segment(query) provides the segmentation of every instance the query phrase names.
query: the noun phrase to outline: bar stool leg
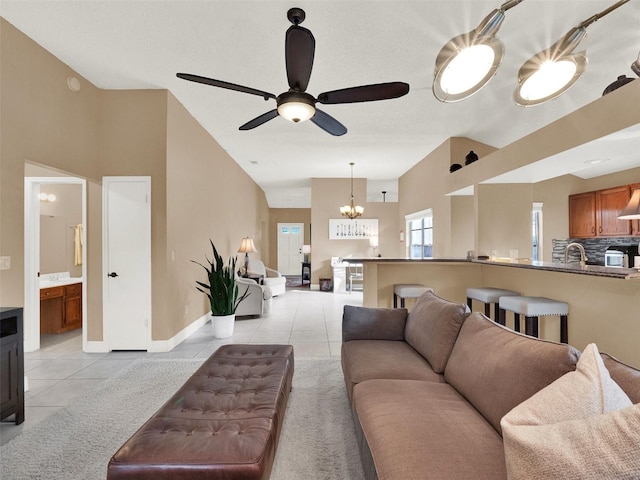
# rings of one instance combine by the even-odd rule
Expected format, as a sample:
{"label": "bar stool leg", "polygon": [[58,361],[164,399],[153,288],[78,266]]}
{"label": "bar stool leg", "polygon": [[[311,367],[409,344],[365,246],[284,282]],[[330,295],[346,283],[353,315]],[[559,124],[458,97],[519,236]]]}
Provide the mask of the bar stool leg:
{"label": "bar stool leg", "polygon": [[401,297],[401,308],[405,308],[405,298],[403,297]]}
{"label": "bar stool leg", "polygon": [[538,317],[524,317],[526,318],[525,329],[525,333],[528,335],[538,338]]}
{"label": "bar stool leg", "polygon": [[504,326],[506,322],[506,312],[505,310],[500,308],[499,311],[498,318],[497,322],[502,325]]}
{"label": "bar stool leg", "polygon": [[469,297],[467,297],[467,305],[470,311],[472,311],[472,299]]}
{"label": "bar stool leg", "polygon": [[560,339],[561,343],[569,344],[568,343],[568,321],[567,323],[568,318],[567,315],[563,315],[559,318],[561,318],[560,325]]}
{"label": "bar stool leg", "polygon": [[396,294],[394,292],[393,299],[393,308],[397,308],[397,298],[398,298]]}
{"label": "bar stool leg", "polygon": [[518,332],[520,332],[520,314],[514,312],[514,330]]}
{"label": "bar stool leg", "polygon": [[484,308],[484,313],[487,317],[491,318],[490,307],[490,303],[485,303]]}

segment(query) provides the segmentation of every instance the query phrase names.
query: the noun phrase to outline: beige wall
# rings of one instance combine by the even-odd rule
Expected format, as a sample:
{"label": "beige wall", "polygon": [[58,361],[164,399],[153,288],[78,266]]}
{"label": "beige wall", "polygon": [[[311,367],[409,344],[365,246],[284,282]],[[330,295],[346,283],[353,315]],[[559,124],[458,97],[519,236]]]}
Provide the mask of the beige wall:
{"label": "beige wall", "polygon": [[[341,219],[339,208],[350,201],[350,179],[320,178],[312,178],[312,204],[311,213],[312,235],[311,241],[312,249],[312,284],[318,284],[320,278],[330,278],[334,274],[330,264],[331,257],[365,257],[373,255],[373,251],[367,239],[329,240],[329,219]],[[398,204],[391,202],[366,202],[366,179],[354,178],[354,184],[353,191],[356,204],[364,207],[364,214],[362,218],[377,218],[379,229],[379,244],[378,253],[384,256],[397,256],[399,241]]]}
{"label": "beige wall", "polygon": [[[98,150],[100,97],[98,89],[0,17],[0,116],[2,123],[0,130],[0,255],[11,257],[12,269],[0,271],[0,303],[4,306],[24,306],[24,187],[25,163],[31,162],[47,165],[76,176],[94,179],[98,179]],[[101,290],[91,285],[87,292],[90,309],[97,301],[100,306]],[[72,92],[67,88],[66,80],[69,75],[79,77],[82,87],[79,92]],[[88,199],[88,207],[91,212],[96,208],[93,197]]]}
{"label": "beige wall", "polygon": [[[243,235],[255,236],[257,248],[268,251],[268,208],[263,192],[166,90],[131,91],[106,91],[98,89],[5,21],[0,18],[0,116],[3,121],[0,132],[0,255],[11,256],[12,269],[0,271],[0,305],[23,306],[24,299],[24,180],[26,165],[37,164],[60,173],[87,179],[87,263],[88,339],[102,341],[102,279],[101,176],[152,176],[152,278],[153,340],[167,340],[207,311],[204,296],[195,291],[194,282],[198,273],[190,259],[201,259],[209,250],[208,238],[213,239],[224,256],[234,255]],[[81,91],[72,93],[65,84],[68,76],[80,78]],[[221,180],[217,186],[211,179]]]}
{"label": "beige wall", "polygon": [[164,262],[166,266],[167,290],[163,298],[164,308],[173,320],[167,325],[170,329],[162,334],[165,338],[172,335],[209,310],[205,296],[195,289],[195,280],[205,280],[204,271],[190,260],[205,262],[205,255],[211,258],[210,238],[224,259],[237,255],[239,264],[243,262],[242,255],[236,254],[243,236],[252,236],[258,252],[269,251],[268,231],[261,234],[261,220],[270,217],[264,193],[210,135],[206,132],[173,95],[168,94],[167,133],[167,238]]}
{"label": "beige wall", "polygon": [[531,258],[532,242],[531,214],[532,210],[532,184],[494,184],[486,185],[482,184],[476,186],[477,230],[477,249],[479,255],[488,255],[495,249],[498,257],[509,257],[512,249],[518,250],[518,257]]}
{"label": "beige wall", "polygon": [[[472,150],[478,154],[480,163],[484,157],[496,149],[492,147],[463,137],[454,137],[447,140],[421,161],[405,173],[399,180],[399,214],[398,221],[401,230],[404,230],[405,216],[429,208],[433,210],[434,257],[453,257],[466,256],[466,251],[474,249],[474,237],[475,233],[473,223],[468,223],[468,214],[458,218],[452,215],[452,209],[459,210],[465,206],[464,200],[453,206],[451,197],[447,195],[446,183],[442,180],[450,175],[449,168],[452,163],[464,163],[465,156]],[[456,174],[470,168],[472,164],[461,169]],[[403,245],[400,256],[405,256]]]}

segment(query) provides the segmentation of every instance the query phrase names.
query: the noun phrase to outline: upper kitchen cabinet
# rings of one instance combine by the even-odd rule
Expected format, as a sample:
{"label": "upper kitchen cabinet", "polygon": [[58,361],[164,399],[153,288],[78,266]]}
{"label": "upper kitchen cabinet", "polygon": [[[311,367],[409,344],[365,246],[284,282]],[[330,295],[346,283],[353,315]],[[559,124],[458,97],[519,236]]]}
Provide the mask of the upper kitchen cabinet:
{"label": "upper kitchen cabinet", "polygon": [[[631,220],[632,235],[635,236],[640,236],[640,220],[635,219],[637,220]],[[636,189],[640,189],[640,183],[636,183],[638,184],[634,184],[630,185],[630,194],[633,195],[633,194]]]}
{"label": "upper kitchen cabinet", "polygon": [[618,220],[617,217],[626,206],[630,200],[631,192],[630,186],[627,185],[603,190],[596,192],[596,208],[598,228],[598,236],[623,236],[632,234],[631,223],[629,220]]}
{"label": "upper kitchen cabinet", "polygon": [[593,237],[597,235],[596,224],[596,192],[588,192],[569,196],[569,236],[572,238],[584,238]]}
{"label": "upper kitchen cabinet", "polygon": [[632,235],[632,222],[625,220],[618,220],[617,217],[627,204],[631,195],[631,187],[627,185],[593,192],[588,192],[569,196],[569,237],[574,238],[607,237],[624,236]]}

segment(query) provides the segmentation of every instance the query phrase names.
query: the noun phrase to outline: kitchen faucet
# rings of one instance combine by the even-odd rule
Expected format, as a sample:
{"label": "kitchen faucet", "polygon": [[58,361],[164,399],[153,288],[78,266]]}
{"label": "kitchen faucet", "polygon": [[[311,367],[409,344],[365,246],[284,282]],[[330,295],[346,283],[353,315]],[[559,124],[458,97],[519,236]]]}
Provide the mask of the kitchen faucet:
{"label": "kitchen faucet", "polygon": [[572,242],[574,243],[569,243],[566,247],[564,253],[564,263],[568,265],[568,253],[570,248],[575,247],[580,251],[581,258],[580,262],[581,266],[585,266],[587,259],[588,261],[584,247],[580,243]]}

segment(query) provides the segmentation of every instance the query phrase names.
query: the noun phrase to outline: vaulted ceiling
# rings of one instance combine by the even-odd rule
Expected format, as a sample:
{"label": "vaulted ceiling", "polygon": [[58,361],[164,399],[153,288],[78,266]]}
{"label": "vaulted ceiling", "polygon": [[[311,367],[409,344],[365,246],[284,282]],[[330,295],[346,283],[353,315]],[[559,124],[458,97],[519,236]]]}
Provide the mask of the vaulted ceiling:
{"label": "vaulted ceiling", "polygon": [[[370,200],[380,200],[382,190],[388,191],[387,201],[397,196],[397,179],[449,137],[464,136],[500,148],[600,97],[604,88],[622,74],[635,78],[630,66],[640,51],[640,0],[632,0],[590,26],[579,50],[586,49],[589,60],[587,71],[574,87],[558,98],[540,106],[524,108],[515,105],[513,98],[519,66],[538,51],[545,49],[579,23],[616,2],[596,0],[526,0],[508,11],[498,36],[505,45],[505,58],[495,78],[477,94],[460,102],[447,104],[437,101],[431,90],[436,54],[451,37],[472,30],[500,1],[462,0],[428,1],[199,1],[64,1],[0,0],[0,15],[101,89],[169,89],[248,174],[265,190],[270,207],[310,207],[310,179],[314,177],[350,177],[349,162],[355,162],[354,176],[368,179]],[[342,105],[325,105],[321,108],[346,126],[348,134],[334,138],[310,122],[294,124],[278,117],[253,130],[239,131],[238,126],[276,107],[274,100],[176,79],[176,72],[189,72],[278,94],[287,90],[284,48],[285,32],[290,25],[286,13],[290,7],[302,7],[307,14],[303,26],[312,31],[316,41],[315,60],[307,92],[315,96],[324,91],[375,83],[399,81],[410,83],[410,94],[398,99]],[[629,147],[640,143],[640,129],[633,129],[596,147],[563,155],[567,167],[554,170],[553,175],[571,173],[587,177],[640,166],[640,160],[629,155]],[[584,163],[593,156],[607,160],[592,167]]]}

